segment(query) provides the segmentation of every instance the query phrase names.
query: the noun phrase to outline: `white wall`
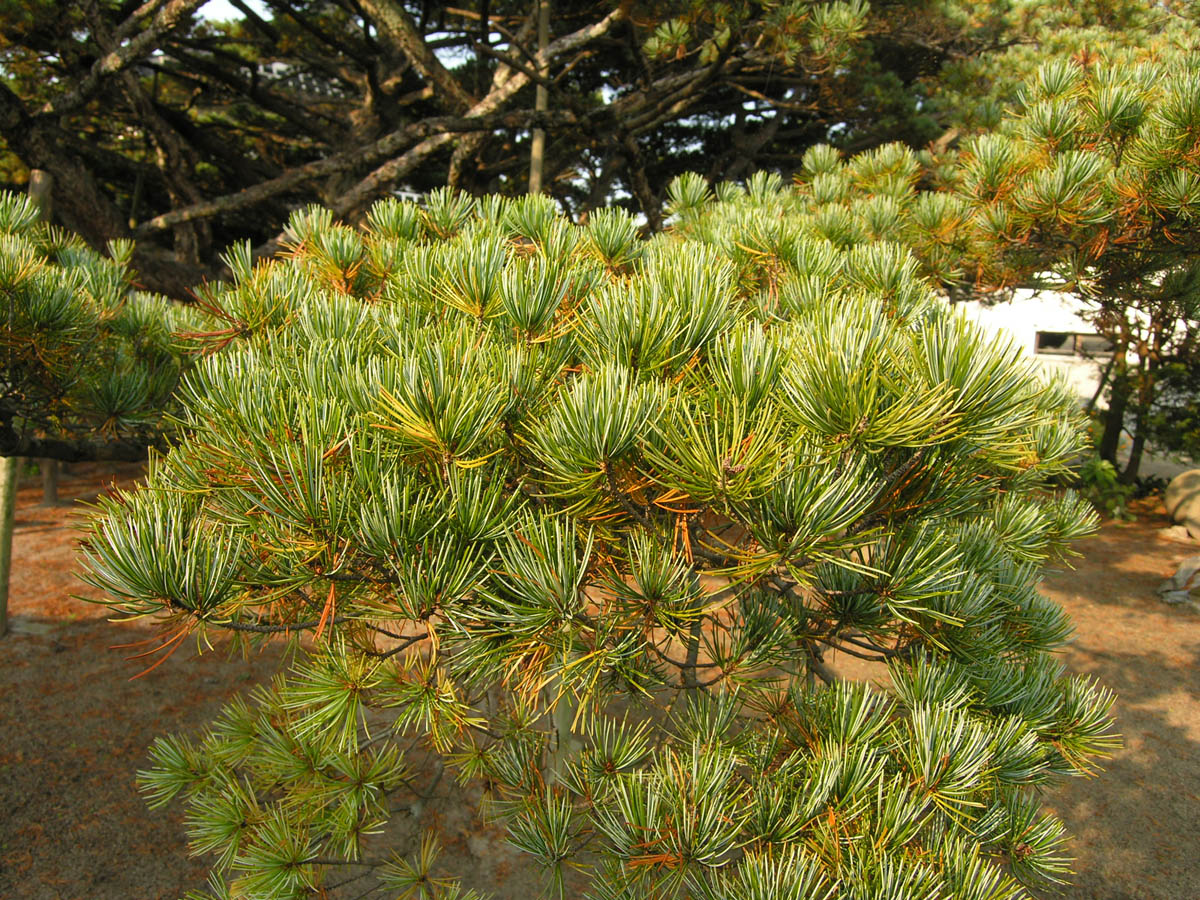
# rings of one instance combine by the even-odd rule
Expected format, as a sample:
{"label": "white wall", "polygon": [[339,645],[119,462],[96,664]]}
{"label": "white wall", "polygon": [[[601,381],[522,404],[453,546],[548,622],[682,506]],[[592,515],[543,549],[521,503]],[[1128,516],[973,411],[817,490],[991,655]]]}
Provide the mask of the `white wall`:
{"label": "white wall", "polygon": [[1015,291],[1011,300],[988,305],[975,301],[960,304],[961,311],[990,333],[1005,333],[1048,374],[1062,374],[1083,403],[1089,401],[1098,387],[1104,361],[1091,360],[1081,355],[1053,355],[1036,353],[1036,332],[1095,333],[1095,328],[1079,314],[1085,307],[1073,296],[1049,292],[1039,292],[1023,289]]}
{"label": "white wall", "polygon": [[[1036,336],[1038,332],[1058,332],[1094,334],[1096,329],[1080,314],[1087,308],[1077,299],[1070,295],[1024,289],[1015,291],[1011,300],[988,305],[975,301],[958,304],[962,312],[988,332],[1005,334],[1048,375],[1062,374],[1082,404],[1088,403],[1097,390],[1106,360],[1090,359],[1081,355],[1036,354]],[[1195,462],[1162,457],[1148,447],[1139,471],[1141,475],[1156,475],[1167,479],[1196,466]],[[1118,453],[1118,460],[1127,459],[1129,438],[1125,435]]]}

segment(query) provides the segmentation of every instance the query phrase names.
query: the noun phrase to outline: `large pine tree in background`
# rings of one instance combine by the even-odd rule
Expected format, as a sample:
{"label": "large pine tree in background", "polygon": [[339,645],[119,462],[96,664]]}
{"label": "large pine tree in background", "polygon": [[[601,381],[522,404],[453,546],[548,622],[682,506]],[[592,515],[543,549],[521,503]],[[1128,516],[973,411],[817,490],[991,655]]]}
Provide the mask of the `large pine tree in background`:
{"label": "large pine tree in background", "polygon": [[[424,191],[445,183],[473,192],[523,193],[531,123],[547,128],[546,184],[550,194],[577,215],[621,197],[656,223],[665,184],[682,171],[699,170],[712,181],[741,178],[762,167],[791,174],[807,146],[831,140],[850,152],[898,139],[916,147],[939,138],[980,100],[980,72],[990,75],[999,48],[1034,45],[1064,29],[1057,3],[983,5],[955,0],[896,2],[593,3],[564,0],[554,3],[548,57],[550,111],[535,115],[536,49],[533,2],[482,2],[466,8],[392,0],[234,4],[244,15],[225,25],[196,18],[202,0],[106,1],[66,6],[43,2],[7,2],[0,17],[0,138],[7,147],[4,169],[20,179],[22,165],[54,174],[59,219],[99,249],[111,238],[135,236],[140,277],[181,297],[229,242],[249,236],[257,245],[276,237],[289,211],[316,198],[342,215],[355,215],[397,186]],[[1123,5],[1082,4],[1069,23],[1097,31],[1156,32],[1161,16],[1134,18]],[[952,80],[958,95],[940,99],[942,79]]]}

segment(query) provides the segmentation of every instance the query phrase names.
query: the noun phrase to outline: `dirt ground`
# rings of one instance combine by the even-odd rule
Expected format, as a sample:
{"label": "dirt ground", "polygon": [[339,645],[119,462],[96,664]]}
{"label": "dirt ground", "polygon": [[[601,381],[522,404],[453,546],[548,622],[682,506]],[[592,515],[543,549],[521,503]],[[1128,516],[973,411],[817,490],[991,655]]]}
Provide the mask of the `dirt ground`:
{"label": "dirt ground", "polygon": [[[9,617],[14,632],[0,642],[0,661],[5,688],[0,695],[0,899],[9,900],[172,900],[203,884],[205,861],[188,857],[179,804],[151,813],[135,790],[134,777],[155,735],[199,729],[227,699],[269,676],[281,664],[277,651],[246,660],[186,647],[144,678],[128,680],[145,666],[111,645],[148,638],[148,628],[109,623],[106,609],[72,597],[96,595],[74,577],[73,509],[39,507],[40,489],[31,483],[19,496]],[[1108,523],[1099,535],[1078,546],[1084,555],[1073,570],[1049,571],[1043,589],[1070,612],[1078,633],[1065,658],[1073,670],[1091,674],[1118,693],[1116,717],[1126,743],[1099,778],[1073,782],[1050,793],[1046,802],[1068,822],[1077,876],[1062,895],[1070,900],[1198,900],[1200,891],[1200,612],[1161,604],[1154,590],[1184,556],[1200,553],[1200,546],[1164,539],[1165,516],[1148,506],[1136,523]],[[422,811],[422,820],[437,819],[447,846],[446,869],[498,897],[530,898],[538,893],[500,833],[473,825],[469,801]],[[92,468],[62,483],[63,497],[95,493],[102,477],[128,480],[136,471]]]}

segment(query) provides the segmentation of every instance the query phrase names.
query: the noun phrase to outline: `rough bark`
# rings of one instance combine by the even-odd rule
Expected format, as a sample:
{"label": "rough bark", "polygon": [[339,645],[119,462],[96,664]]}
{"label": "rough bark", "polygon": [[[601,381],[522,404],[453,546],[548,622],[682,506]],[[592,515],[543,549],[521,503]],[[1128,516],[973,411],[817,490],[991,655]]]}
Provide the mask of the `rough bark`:
{"label": "rough bark", "polygon": [[[168,0],[162,3],[153,2],[145,4],[133,13],[117,30],[117,45],[94,63],[89,73],[72,89],[44,105],[39,112],[44,116],[60,116],[80,106],[89,99],[104,78],[124,70],[153,51],[164,35],[178,26],[208,0]],[[146,27],[140,27],[147,13],[152,9],[156,11],[152,22]]]}
{"label": "rough bark", "polygon": [[1103,416],[1104,427],[1098,450],[1100,457],[1117,466],[1117,452],[1124,427],[1124,422],[1131,391],[1127,376],[1125,360],[1121,359],[1115,366],[1108,407]]}
{"label": "rough bark", "polygon": [[[345,216],[363,208],[437,151],[452,141],[452,135],[443,133],[424,140],[399,157],[384,163],[361,180],[333,206],[334,215]],[[503,108],[531,79],[526,72],[501,66],[493,80],[493,86],[487,95],[470,109],[468,117],[473,118],[488,116]],[[573,51],[605,34],[627,14],[623,7],[618,7],[600,21],[580,29],[549,44],[544,55],[548,61]]]}
{"label": "rough bark", "polygon": [[401,5],[393,0],[358,0],[361,6],[371,17],[385,41],[410,61],[423,78],[434,87],[436,100],[450,112],[461,115],[476,103],[454,76],[442,64]]}
{"label": "rough bark", "polygon": [[[457,133],[489,130],[502,127],[518,127],[535,120],[534,114],[527,110],[497,115],[478,113],[465,117],[440,117],[421,120],[390,133],[369,145],[293,168],[274,178],[232,194],[173,210],[143,222],[135,231],[135,237],[145,237],[185,222],[242,209],[294,189],[308,182],[380,160],[420,139],[418,144],[400,157],[389,161],[375,171],[386,173],[364,185],[363,181],[332,205],[339,214],[357,205],[365,197],[374,197],[387,180],[386,171],[409,171],[402,161],[411,154],[419,154],[422,159],[435,149],[450,142]],[[558,117],[564,122],[571,118],[567,113]]]}
{"label": "rough bark", "polygon": [[54,185],[52,193],[56,215],[63,226],[79,234],[93,247],[102,250],[110,238],[127,236],[125,218],[99,186],[88,167],[77,157],[66,150],[73,143],[70,135],[47,118],[31,116],[13,92],[0,81],[0,134],[13,152],[35,168],[43,169],[54,176]]}

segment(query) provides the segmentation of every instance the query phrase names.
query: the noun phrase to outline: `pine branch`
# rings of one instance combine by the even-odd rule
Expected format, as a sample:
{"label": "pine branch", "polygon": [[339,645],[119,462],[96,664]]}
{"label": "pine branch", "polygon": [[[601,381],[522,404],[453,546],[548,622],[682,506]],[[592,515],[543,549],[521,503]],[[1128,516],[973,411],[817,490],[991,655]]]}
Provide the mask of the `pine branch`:
{"label": "pine branch", "polygon": [[[388,134],[370,144],[293,168],[274,178],[225,196],[192,204],[157,216],[140,224],[135,230],[135,237],[145,237],[155,232],[168,229],[182,223],[227,213],[248,207],[292,190],[312,180],[347,171],[386,157],[415,141],[422,141],[417,147],[424,147],[432,142],[439,146],[457,134],[506,128],[528,127],[534,124],[564,124],[575,120],[570,114],[561,112],[538,113],[526,110],[490,115],[473,115],[465,117],[435,117],[418,121]],[[349,209],[344,198],[337,207]]]}

